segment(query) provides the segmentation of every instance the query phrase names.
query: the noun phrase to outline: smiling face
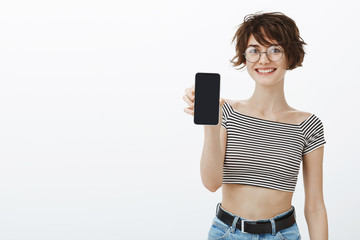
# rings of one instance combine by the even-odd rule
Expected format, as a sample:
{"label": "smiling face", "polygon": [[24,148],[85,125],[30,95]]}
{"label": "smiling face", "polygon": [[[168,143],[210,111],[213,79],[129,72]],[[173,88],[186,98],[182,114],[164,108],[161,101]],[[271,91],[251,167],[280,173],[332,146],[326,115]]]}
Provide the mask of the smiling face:
{"label": "smiling face", "polygon": [[[253,63],[246,60],[246,67],[249,74],[255,81],[261,84],[266,85],[270,85],[276,82],[283,80],[285,75],[287,66],[286,55],[284,52],[282,56],[278,61],[273,62],[268,59],[265,53],[261,53],[261,57],[258,61]],[[257,42],[253,35],[251,35],[248,42],[247,47],[253,45],[258,51],[263,52],[267,51],[269,46],[264,46]],[[268,41],[277,46],[277,41]],[[279,47],[283,50],[279,45]]]}

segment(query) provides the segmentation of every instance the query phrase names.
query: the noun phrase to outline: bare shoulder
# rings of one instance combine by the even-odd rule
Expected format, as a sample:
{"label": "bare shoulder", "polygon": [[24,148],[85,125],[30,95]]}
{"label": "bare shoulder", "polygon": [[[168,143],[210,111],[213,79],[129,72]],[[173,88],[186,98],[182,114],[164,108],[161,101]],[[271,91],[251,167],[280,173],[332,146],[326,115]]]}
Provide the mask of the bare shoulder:
{"label": "bare shoulder", "polygon": [[293,108],[288,111],[289,120],[290,119],[295,123],[301,123],[307,119],[313,114],[309,112],[298,110]]}
{"label": "bare shoulder", "polygon": [[225,99],[226,102],[229,103],[230,106],[237,111],[242,112],[246,114],[247,113],[249,113],[249,109],[248,111],[246,104],[246,100],[237,100],[229,99]]}
{"label": "bare shoulder", "polygon": [[224,99],[225,101],[226,102],[230,105],[232,106],[230,107],[237,108],[237,105],[239,101],[242,101],[240,100],[236,100],[228,99]]}

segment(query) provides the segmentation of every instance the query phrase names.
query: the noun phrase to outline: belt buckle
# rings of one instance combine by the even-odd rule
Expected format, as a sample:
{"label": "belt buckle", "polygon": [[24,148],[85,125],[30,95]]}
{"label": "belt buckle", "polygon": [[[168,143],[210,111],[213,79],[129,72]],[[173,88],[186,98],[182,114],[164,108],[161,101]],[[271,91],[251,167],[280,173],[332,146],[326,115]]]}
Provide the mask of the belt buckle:
{"label": "belt buckle", "polygon": [[240,219],[241,221],[241,232],[244,233],[248,233],[244,231],[244,222],[246,222],[242,219]]}

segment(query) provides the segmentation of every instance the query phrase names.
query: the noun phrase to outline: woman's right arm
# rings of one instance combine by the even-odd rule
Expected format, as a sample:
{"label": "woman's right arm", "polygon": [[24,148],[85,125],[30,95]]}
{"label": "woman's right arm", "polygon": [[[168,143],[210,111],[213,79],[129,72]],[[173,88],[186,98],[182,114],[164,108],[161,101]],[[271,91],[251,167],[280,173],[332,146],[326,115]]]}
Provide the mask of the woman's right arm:
{"label": "woman's right arm", "polygon": [[[224,161],[226,144],[227,134],[226,129],[220,126],[219,129],[216,129],[212,126],[204,126],[204,142],[203,149],[200,166],[201,176],[203,184],[209,191],[214,192],[222,186],[223,170],[223,165]],[[221,126],[221,123],[218,124]]]}
{"label": "woman's right arm", "polygon": [[[227,137],[227,132],[225,128],[221,127],[222,119],[222,106],[224,103],[224,99],[220,98],[219,105],[219,120],[218,125],[204,125],[204,142],[200,165],[200,171],[203,185],[210,191],[214,192],[222,186],[223,170],[223,166],[225,154],[226,145]],[[185,90],[184,101],[188,103],[189,107],[184,109],[185,112],[191,115],[194,115],[194,104],[193,104],[195,93],[195,89],[193,85],[192,87]]]}

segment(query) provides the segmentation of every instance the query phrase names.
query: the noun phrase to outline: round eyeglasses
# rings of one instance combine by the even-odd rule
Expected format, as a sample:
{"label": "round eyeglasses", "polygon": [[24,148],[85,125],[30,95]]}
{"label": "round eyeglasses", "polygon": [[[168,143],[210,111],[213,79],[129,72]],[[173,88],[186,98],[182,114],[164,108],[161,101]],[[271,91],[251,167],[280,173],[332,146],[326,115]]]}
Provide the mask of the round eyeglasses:
{"label": "round eyeglasses", "polygon": [[257,62],[260,58],[262,53],[265,53],[268,59],[273,62],[278,61],[280,60],[282,56],[284,51],[282,50],[280,46],[275,46],[273,45],[268,48],[266,52],[261,52],[256,48],[253,46],[248,47],[243,54],[245,58],[247,61],[252,63]]}

